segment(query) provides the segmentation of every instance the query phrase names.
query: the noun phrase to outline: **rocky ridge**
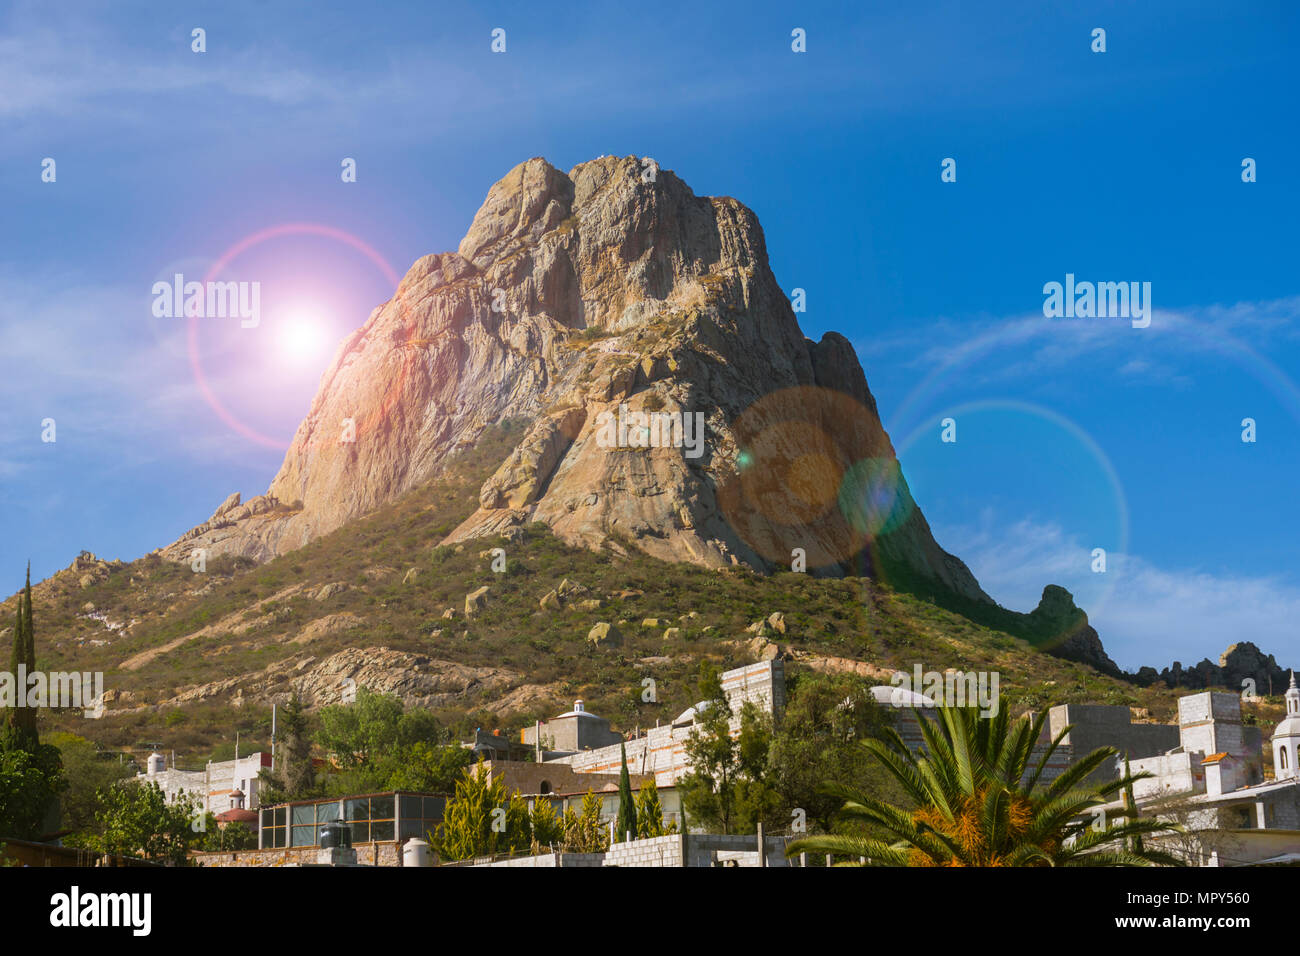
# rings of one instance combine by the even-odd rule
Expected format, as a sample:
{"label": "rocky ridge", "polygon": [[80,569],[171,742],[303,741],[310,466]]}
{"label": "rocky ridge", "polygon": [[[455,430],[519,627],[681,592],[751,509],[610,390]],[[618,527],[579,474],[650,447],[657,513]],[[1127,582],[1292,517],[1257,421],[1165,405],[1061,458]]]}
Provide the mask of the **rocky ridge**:
{"label": "rocky ridge", "polygon": [[[186,561],[195,547],[265,561],[284,554],[422,483],[492,423],[517,418],[532,423],[518,447],[481,488],[479,509],[449,535],[448,542],[505,534],[530,522],[544,522],[566,541],[594,548],[636,548],[656,557],[714,568],[743,564],[765,572],[803,560],[810,572],[921,579],[972,601],[991,603],[965,565],[939,547],[909,492],[854,351],[840,334],[807,340],[768,263],[763,233],[753,212],[732,198],[696,196],[678,177],[647,159],[603,157],[562,172],[539,158],[522,163],[493,186],[456,251],[422,257],[409,269],[392,298],[341,344],[268,492],[245,502],[233,494],[206,521],[163,551],[167,557]],[[608,420],[637,414],[700,416],[703,442],[643,448],[637,424],[610,445]]]}

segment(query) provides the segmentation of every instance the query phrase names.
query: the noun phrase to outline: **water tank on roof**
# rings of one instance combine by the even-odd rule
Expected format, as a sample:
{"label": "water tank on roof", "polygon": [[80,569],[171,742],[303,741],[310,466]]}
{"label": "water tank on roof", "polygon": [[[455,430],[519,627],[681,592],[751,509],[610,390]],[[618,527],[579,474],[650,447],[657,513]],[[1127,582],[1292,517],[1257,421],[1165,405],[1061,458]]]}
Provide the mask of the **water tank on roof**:
{"label": "water tank on roof", "polygon": [[321,849],[348,848],[352,847],[351,832],[351,826],[345,821],[338,820],[325,823],[321,828],[319,836],[319,845]]}
{"label": "water tank on roof", "polygon": [[147,759],[147,774],[154,775],[163,772],[166,768],[166,761],[164,755],[154,752]]}

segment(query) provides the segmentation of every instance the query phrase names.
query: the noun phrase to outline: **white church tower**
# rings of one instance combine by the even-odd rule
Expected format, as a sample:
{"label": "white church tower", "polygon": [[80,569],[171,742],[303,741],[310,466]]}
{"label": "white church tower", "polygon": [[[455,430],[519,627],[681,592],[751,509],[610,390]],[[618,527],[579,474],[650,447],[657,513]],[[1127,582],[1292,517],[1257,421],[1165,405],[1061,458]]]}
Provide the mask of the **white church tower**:
{"label": "white church tower", "polygon": [[1291,671],[1290,686],[1285,695],[1287,715],[1278,725],[1272,736],[1274,757],[1275,779],[1280,780],[1300,776],[1297,762],[1300,758],[1300,691],[1297,687],[1294,671]]}

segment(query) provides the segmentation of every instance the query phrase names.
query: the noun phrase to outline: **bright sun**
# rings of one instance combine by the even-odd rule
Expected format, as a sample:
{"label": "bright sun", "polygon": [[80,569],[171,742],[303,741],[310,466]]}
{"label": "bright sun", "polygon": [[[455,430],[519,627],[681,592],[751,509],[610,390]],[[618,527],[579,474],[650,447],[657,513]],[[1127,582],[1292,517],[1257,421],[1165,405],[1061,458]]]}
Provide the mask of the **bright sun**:
{"label": "bright sun", "polygon": [[323,319],[317,315],[305,311],[287,315],[279,325],[276,338],[278,351],[282,358],[297,364],[313,363],[319,360],[326,344]]}

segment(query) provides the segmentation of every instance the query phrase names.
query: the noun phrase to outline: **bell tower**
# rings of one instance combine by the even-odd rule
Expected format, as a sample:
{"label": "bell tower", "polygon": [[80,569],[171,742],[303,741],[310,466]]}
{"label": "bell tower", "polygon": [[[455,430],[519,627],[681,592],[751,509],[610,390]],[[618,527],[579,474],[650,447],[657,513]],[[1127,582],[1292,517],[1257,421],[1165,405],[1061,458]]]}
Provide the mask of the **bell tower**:
{"label": "bell tower", "polygon": [[1280,722],[1272,736],[1274,759],[1275,779],[1281,780],[1300,776],[1300,770],[1297,766],[1297,762],[1300,758],[1300,690],[1297,686],[1294,671],[1291,671],[1290,685],[1285,695],[1286,709],[1286,717]]}

